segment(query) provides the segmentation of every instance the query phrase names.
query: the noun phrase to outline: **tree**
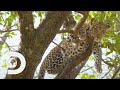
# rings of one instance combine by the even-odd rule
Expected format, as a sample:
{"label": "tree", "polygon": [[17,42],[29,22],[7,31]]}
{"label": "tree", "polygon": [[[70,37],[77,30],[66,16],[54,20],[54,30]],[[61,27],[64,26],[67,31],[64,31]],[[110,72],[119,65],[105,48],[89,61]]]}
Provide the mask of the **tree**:
{"label": "tree", "polygon": [[[102,66],[108,67],[107,72],[104,72],[101,76],[94,71],[94,68],[90,68],[90,66],[87,66],[86,62],[88,62],[88,59],[91,54],[92,40],[92,39],[88,37],[88,41],[90,42],[91,46],[89,52],[86,52],[85,55],[78,60],[80,62],[76,62],[73,66],[68,66],[66,70],[68,70],[67,73],[69,74],[65,75],[63,71],[62,75],[64,76],[58,78],[76,78],[77,74],[80,78],[105,78],[112,78],[119,77],[119,52],[120,54],[119,45],[119,36],[120,38],[119,30],[120,24],[119,26],[120,19],[120,15],[119,17],[120,12],[118,11],[112,12],[114,11],[97,12],[99,11],[90,11],[89,14],[84,14],[89,12],[81,11],[74,11],[76,12],[72,13],[69,11],[46,11],[48,12],[40,11],[36,12],[28,11],[19,11],[15,12],[11,11],[2,12],[1,10],[0,15],[0,21],[1,27],[2,25],[4,29],[0,31],[2,36],[1,37],[2,41],[0,43],[0,50],[6,47],[10,51],[11,51],[13,47],[8,44],[7,45],[6,39],[10,37],[14,37],[15,35],[15,31],[19,31],[21,34],[21,40],[19,52],[24,55],[25,58],[27,63],[25,70],[21,73],[17,75],[12,75],[12,79],[32,79],[37,66],[40,62],[44,53],[48,47],[51,42],[52,42],[57,33],[64,35],[65,34],[62,33],[66,31],[60,31],[61,25],[65,25],[67,32],[72,33],[68,31],[68,27],[72,25],[71,21],[72,22],[74,23],[75,19],[78,23],[79,22],[76,26],[75,30],[77,33],[77,31],[82,25],[86,20],[86,22],[90,21],[92,17],[96,18],[99,21],[103,21],[108,23],[113,26],[113,31],[108,33],[107,33],[106,37],[102,40],[103,48],[106,49],[106,56],[114,52],[117,54],[111,58],[107,58],[102,62],[106,63]],[[34,26],[34,21],[36,17],[37,14],[40,19],[40,23],[36,29]],[[84,69],[88,68],[89,67],[92,72],[94,75],[89,74],[85,73]],[[16,67],[17,68],[21,65],[18,59],[18,63]],[[82,19],[80,14],[85,15],[83,16],[87,18]],[[93,60],[92,56],[91,56],[89,62],[91,61],[92,62]],[[7,19],[6,17],[5,19],[4,15],[8,15]],[[1,52],[1,56],[3,55],[2,50]],[[44,13],[45,14],[45,18],[43,18]],[[69,22],[67,22],[67,17],[69,20]],[[76,60],[78,59],[76,58],[72,58]],[[18,20],[19,18],[18,22],[14,22]],[[80,65],[78,64],[81,62],[82,62]],[[66,20],[66,24],[64,24],[65,22]],[[79,72],[81,72],[79,76]],[[14,27],[15,29],[12,28]],[[74,67],[77,66],[76,68]],[[80,70],[82,69],[83,71]]]}

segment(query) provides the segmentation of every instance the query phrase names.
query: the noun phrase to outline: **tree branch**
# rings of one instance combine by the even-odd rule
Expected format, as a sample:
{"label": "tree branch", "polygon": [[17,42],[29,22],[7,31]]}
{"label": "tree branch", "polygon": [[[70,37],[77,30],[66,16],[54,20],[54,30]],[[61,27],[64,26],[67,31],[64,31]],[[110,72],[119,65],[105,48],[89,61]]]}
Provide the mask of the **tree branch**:
{"label": "tree branch", "polygon": [[65,49],[53,41],[51,42],[54,43],[56,45],[64,51],[65,51]]}
{"label": "tree branch", "polygon": [[35,54],[38,55],[41,60],[42,56],[49,45],[53,40],[56,35],[59,31],[64,21],[67,17],[68,15],[69,17],[70,11],[49,11],[48,13],[47,11],[46,17],[36,30],[35,38],[36,52],[39,52]]}
{"label": "tree branch", "polygon": [[79,23],[78,21],[78,23],[74,28],[75,32],[74,33],[77,37],[77,33],[78,34],[80,29],[83,25],[87,18],[89,14],[89,11],[84,11],[83,14],[83,19],[82,17]]}
{"label": "tree branch", "polygon": [[68,29],[66,30],[73,29],[76,24],[76,22],[73,17],[72,12],[70,14],[65,20],[63,24],[63,29]]}
{"label": "tree branch", "polygon": [[85,70],[79,73],[82,73],[94,67],[92,66],[90,67]]}
{"label": "tree branch", "polygon": [[102,79],[109,74],[112,69],[112,68],[106,73],[105,74],[101,79]]}
{"label": "tree branch", "polygon": [[0,30],[0,33],[10,32],[15,31],[20,31],[17,29],[13,29],[11,30],[7,30],[3,31],[5,30]]}
{"label": "tree branch", "polygon": [[87,58],[85,61],[83,61],[77,66],[69,73],[69,77],[67,74],[65,78],[68,79],[66,78],[71,79],[75,79],[80,72],[81,69],[82,71],[82,69],[88,60]]}
{"label": "tree branch", "polygon": [[113,66],[114,68],[114,65],[105,61],[104,60],[103,58],[102,61],[106,64],[110,66]]}
{"label": "tree branch", "polygon": [[60,30],[58,33],[58,34],[63,33],[69,33],[73,34],[74,31],[72,30]]}
{"label": "tree branch", "polygon": [[120,64],[118,68],[116,71],[115,71],[111,79],[114,79],[117,74],[120,70]]}

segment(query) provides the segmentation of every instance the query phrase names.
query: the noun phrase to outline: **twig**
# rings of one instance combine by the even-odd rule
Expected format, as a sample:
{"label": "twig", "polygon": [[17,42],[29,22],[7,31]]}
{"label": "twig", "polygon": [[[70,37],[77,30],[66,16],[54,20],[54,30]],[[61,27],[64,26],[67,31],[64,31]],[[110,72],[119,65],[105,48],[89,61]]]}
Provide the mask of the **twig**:
{"label": "twig", "polygon": [[102,79],[109,74],[109,72],[113,69],[111,68],[101,79]]}
{"label": "twig", "polygon": [[54,43],[56,45],[64,51],[65,51],[65,49],[53,41],[51,42]]}
{"label": "twig", "polygon": [[0,33],[10,32],[15,31],[20,31],[18,29],[15,29],[11,30],[7,30],[3,31],[5,30],[0,30]]}
{"label": "twig", "polygon": [[113,66],[114,68],[114,65],[105,61],[102,59],[102,61],[106,64],[110,66]]}
{"label": "twig", "polygon": [[116,71],[115,71],[111,79],[114,79],[117,74],[118,73],[120,69],[120,64],[118,68]]}
{"label": "twig", "polygon": [[82,73],[94,67],[92,66],[80,72],[81,73]]}
{"label": "twig", "polygon": [[58,34],[63,33],[69,33],[73,34],[74,31],[72,30],[60,30],[58,33]]}
{"label": "twig", "polygon": [[8,46],[8,42],[7,44],[4,39],[1,37],[0,37],[3,41],[8,47],[9,51],[11,50],[9,44]]}
{"label": "twig", "polygon": [[[0,37],[4,43],[8,46],[9,51],[13,51],[14,50],[14,51],[18,51],[17,50],[13,48],[13,47],[8,45],[8,43],[6,43],[6,41],[1,37]],[[12,50],[10,49],[14,49],[13,50]]]}

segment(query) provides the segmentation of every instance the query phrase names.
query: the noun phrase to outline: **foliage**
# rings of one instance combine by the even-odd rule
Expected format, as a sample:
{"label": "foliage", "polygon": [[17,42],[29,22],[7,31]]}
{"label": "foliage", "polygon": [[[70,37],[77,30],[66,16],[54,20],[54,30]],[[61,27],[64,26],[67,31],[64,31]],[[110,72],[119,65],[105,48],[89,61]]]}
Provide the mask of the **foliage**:
{"label": "foliage", "polygon": [[95,79],[96,78],[95,75],[91,75],[87,73],[85,73],[81,75],[81,79]]}
{"label": "foliage", "polygon": [[[12,51],[12,46],[9,46],[8,42],[7,44],[7,39],[11,38],[15,36],[16,36],[16,32],[15,31],[19,30],[19,25],[17,12],[9,11],[1,11],[0,14],[0,61],[1,63],[0,68],[2,68],[6,70],[8,66],[7,62],[8,61],[3,58],[4,54],[5,54],[9,51]],[[2,69],[2,72],[0,72],[1,73],[4,73]],[[2,77],[1,75],[0,79]]]}

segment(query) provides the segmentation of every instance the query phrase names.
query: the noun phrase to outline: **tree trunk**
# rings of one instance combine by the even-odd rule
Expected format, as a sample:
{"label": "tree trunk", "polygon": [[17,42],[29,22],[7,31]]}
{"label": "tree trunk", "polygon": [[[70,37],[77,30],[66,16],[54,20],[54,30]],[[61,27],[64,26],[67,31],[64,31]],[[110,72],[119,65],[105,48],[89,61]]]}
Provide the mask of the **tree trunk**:
{"label": "tree trunk", "polygon": [[[17,75],[13,75],[12,78],[15,79],[32,79],[37,66],[38,66],[45,51],[51,42],[54,38],[56,34],[59,30],[67,16],[70,14],[70,11],[51,11],[47,12],[46,17],[43,21],[39,26],[37,29],[34,29],[33,19],[32,12],[30,11],[18,11],[20,25],[21,39],[21,44],[20,53],[23,54],[26,60],[26,67],[23,72]],[[20,63],[21,62],[18,62],[18,66],[16,67],[19,67]]]}

